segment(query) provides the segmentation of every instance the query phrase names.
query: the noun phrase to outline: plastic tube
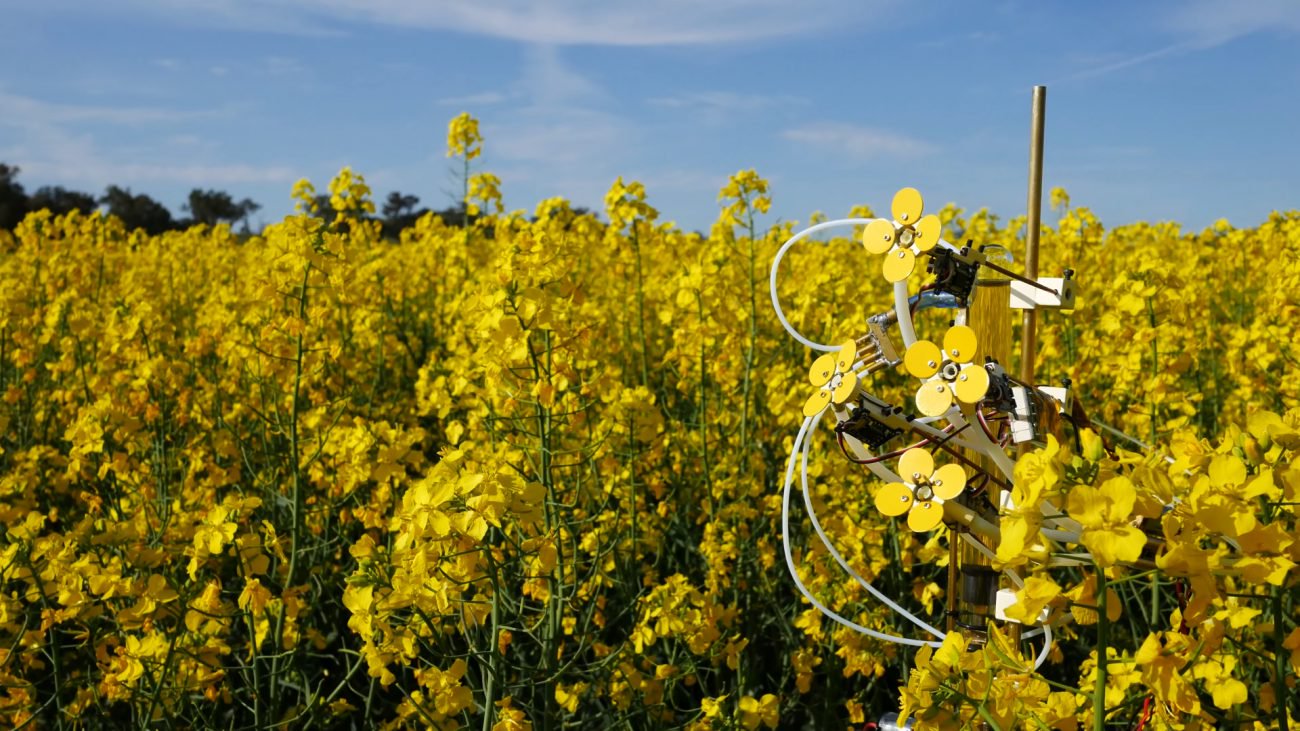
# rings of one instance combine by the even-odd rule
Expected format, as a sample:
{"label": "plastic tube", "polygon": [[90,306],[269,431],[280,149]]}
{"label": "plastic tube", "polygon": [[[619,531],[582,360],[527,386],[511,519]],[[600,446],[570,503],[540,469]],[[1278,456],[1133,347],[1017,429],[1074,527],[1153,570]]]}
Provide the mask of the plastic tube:
{"label": "plastic tube", "polygon": [[834,621],[846,627],[879,640],[916,647],[928,646],[939,647],[939,642],[894,636],[879,632],[861,625],[838,614],[821,603],[808,589],[803,583],[793,560],[790,537],[790,522],[789,518],[790,496],[796,459],[813,418],[809,417],[805,419],[789,456],[783,490],[782,517],[782,533],[786,566],[799,591],[820,612]]}
{"label": "plastic tube", "polygon": [[828,551],[840,566],[873,596],[897,613],[935,637],[943,638],[945,633],[937,629],[914,615],[876,588],[851,567],[834,546],[822,527],[816,515],[812,500],[808,483],[807,465],[811,439],[822,416],[824,411],[813,418],[812,425],[803,440],[801,454],[801,482],[806,510],[815,531]]}
{"label": "plastic tube", "polygon": [[894,293],[895,311],[900,334],[906,349],[916,342],[916,335],[911,316],[910,303],[906,280],[894,283]]}
{"label": "plastic tube", "polygon": [[1050,625],[1045,624],[1041,627],[1044,635],[1044,643],[1042,648],[1035,660],[1034,667],[1035,671],[1045,662],[1049,655],[1053,642],[1053,637]]}
{"label": "plastic tube", "polygon": [[812,349],[825,352],[837,351],[840,346],[818,343],[807,338],[797,331],[789,322],[780,306],[777,288],[777,276],[780,264],[786,253],[794,244],[812,234],[826,229],[845,226],[866,225],[880,219],[854,218],[829,221],[814,225],[799,232],[786,241],[780,248],[775,256],[770,270],[769,285],[773,308],[782,326],[795,340]]}

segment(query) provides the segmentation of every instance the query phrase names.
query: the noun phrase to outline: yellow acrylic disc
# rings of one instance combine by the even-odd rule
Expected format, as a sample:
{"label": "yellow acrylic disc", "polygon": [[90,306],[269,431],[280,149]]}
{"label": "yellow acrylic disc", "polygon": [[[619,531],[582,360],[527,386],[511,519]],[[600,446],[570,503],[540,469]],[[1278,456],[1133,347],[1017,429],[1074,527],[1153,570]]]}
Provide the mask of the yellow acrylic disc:
{"label": "yellow acrylic disc", "polygon": [[969,363],[975,356],[978,344],[976,332],[972,328],[962,325],[952,326],[945,334],[943,341],[943,353],[944,357],[958,363]]}
{"label": "yellow acrylic disc", "polygon": [[934,529],[942,522],[943,512],[942,505],[934,501],[916,502],[908,514],[908,526],[915,532],[927,532]]}
{"label": "yellow acrylic disc", "polygon": [[891,209],[894,219],[903,225],[915,225],[921,218],[923,210],[923,198],[917,189],[909,187],[898,191],[893,199]]}
{"label": "yellow acrylic disc", "polygon": [[915,255],[908,249],[898,248],[886,254],[882,266],[882,270],[887,281],[893,283],[905,280],[915,269]]}
{"label": "yellow acrylic disc", "polygon": [[898,464],[898,473],[901,478],[908,483],[915,484],[923,479],[928,479],[934,471],[934,461],[932,456],[927,450],[918,447],[907,450],[901,457]]}
{"label": "yellow acrylic disc", "polygon": [[907,372],[915,377],[924,379],[932,376],[937,373],[942,362],[942,354],[938,346],[927,340],[917,340],[905,351],[904,364]]}
{"label": "yellow acrylic disc", "polygon": [[934,493],[937,497],[943,500],[950,500],[959,496],[965,488],[966,482],[966,476],[962,467],[957,464],[947,464],[934,471],[931,480]]}
{"label": "yellow acrylic disc", "polygon": [[987,370],[979,366],[971,364],[963,367],[953,384],[953,388],[958,399],[966,404],[974,404],[983,398],[987,393],[990,381]]}
{"label": "yellow acrylic disc", "polygon": [[812,385],[819,387],[828,383],[835,372],[837,357],[836,353],[825,353],[817,358],[809,369],[809,380]]}
{"label": "yellow acrylic disc", "polygon": [[932,214],[922,217],[915,227],[915,233],[914,244],[920,252],[930,251],[938,242],[941,237],[942,227],[941,221],[937,215]]}
{"label": "yellow acrylic disc", "polygon": [[832,393],[833,402],[837,404],[844,404],[853,394],[858,381],[856,374],[851,371],[843,373],[839,386]]}
{"label": "yellow acrylic disc", "polygon": [[894,245],[896,238],[895,228],[891,222],[881,219],[877,219],[866,226],[863,235],[863,245],[870,253],[877,254],[885,253]]}
{"label": "yellow acrylic disc", "polygon": [[923,415],[936,417],[944,414],[952,404],[953,395],[946,382],[939,380],[927,381],[921,386],[916,395],[916,404],[918,409]]}
{"label": "yellow acrylic disc", "polygon": [[851,368],[856,359],[857,353],[857,342],[850,340],[841,344],[840,348],[836,354],[835,362],[836,366],[840,372],[848,372]]}
{"label": "yellow acrylic disc", "polygon": [[876,494],[875,505],[882,514],[891,517],[902,515],[912,506],[913,499],[911,489],[901,483],[888,483]]}
{"label": "yellow acrylic disc", "polygon": [[807,417],[811,417],[816,415],[822,411],[831,401],[831,392],[819,388],[806,402],[803,408],[803,414]]}

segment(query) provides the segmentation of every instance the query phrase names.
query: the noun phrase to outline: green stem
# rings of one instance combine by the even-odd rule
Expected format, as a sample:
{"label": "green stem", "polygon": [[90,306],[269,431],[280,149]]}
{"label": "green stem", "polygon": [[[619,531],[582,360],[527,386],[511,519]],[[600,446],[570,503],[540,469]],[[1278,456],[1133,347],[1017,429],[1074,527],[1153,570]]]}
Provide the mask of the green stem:
{"label": "green stem", "polygon": [[635,259],[636,279],[636,297],[638,312],[638,328],[641,350],[640,356],[641,376],[642,385],[648,387],[649,380],[648,369],[648,348],[645,327],[645,302],[643,280],[643,266],[636,220],[631,226],[631,241]]}
{"label": "green stem", "polygon": [[1096,568],[1097,584],[1097,608],[1098,612],[1097,639],[1096,681],[1093,696],[1093,731],[1105,731],[1105,695],[1107,680],[1107,648],[1109,623],[1107,615],[1107,598],[1108,588],[1104,569]]}
{"label": "green stem", "polygon": [[1274,663],[1274,685],[1276,697],[1277,727],[1282,731],[1289,731],[1289,712],[1291,693],[1286,682],[1286,666],[1288,658],[1283,649],[1284,635],[1283,592],[1281,587],[1273,587],[1272,592]]}

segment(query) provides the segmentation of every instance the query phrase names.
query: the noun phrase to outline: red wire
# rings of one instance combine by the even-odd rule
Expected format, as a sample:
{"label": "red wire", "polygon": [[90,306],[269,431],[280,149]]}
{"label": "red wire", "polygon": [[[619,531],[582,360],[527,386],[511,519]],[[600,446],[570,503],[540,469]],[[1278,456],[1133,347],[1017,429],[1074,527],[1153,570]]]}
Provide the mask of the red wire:
{"label": "red wire", "polygon": [[1152,711],[1152,703],[1153,697],[1148,695],[1144,701],[1141,719],[1133,731],[1142,731],[1145,727],[1150,718]]}

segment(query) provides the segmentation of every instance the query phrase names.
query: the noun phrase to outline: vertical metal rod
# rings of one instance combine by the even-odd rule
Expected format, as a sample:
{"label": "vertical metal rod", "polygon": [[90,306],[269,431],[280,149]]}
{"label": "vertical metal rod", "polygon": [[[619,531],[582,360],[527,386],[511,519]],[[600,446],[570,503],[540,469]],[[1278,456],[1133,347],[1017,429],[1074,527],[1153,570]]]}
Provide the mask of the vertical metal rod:
{"label": "vertical metal rod", "polygon": [[[1025,267],[1025,278],[1037,281],[1041,218],[1044,136],[1046,97],[1046,86],[1038,85],[1033,88],[1031,119]],[[1022,339],[1022,352],[1020,366],[1020,380],[1027,384],[1034,384],[1037,343],[1037,314],[1035,309],[1025,309],[1023,316]],[[1009,639],[1015,646],[1019,645],[1021,637],[1021,625],[1010,622],[1006,628]],[[1020,455],[1028,452],[1031,444],[1023,443],[1019,450]]]}
{"label": "vertical metal rod", "polygon": [[[1041,216],[1046,87],[1039,85],[1033,88],[1029,166],[1028,210],[1026,243],[1025,276],[1032,280],[1037,280]],[[1037,343],[1036,330],[1037,318],[1035,309],[1026,309],[1023,315],[1022,348],[1020,379],[1027,384],[1034,384]]]}

